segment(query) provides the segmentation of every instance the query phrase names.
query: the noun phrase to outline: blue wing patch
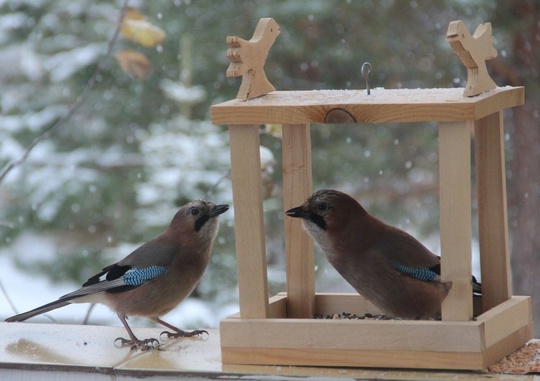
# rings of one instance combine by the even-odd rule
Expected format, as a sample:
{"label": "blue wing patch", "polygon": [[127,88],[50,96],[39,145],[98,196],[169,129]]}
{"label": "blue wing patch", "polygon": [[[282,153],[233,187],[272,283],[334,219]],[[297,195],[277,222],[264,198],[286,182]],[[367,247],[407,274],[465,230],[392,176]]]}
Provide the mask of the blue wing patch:
{"label": "blue wing patch", "polygon": [[151,266],[144,268],[133,268],[127,271],[124,275],[124,281],[126,285],[133,286],[140,286],[155,278],[159,277],[167,272],[167,268],[162,266]]}
{"label": "blue wing patch", "polygon": [[437,282],[440,281],[440,276],[435,272],[428,268],[416,268],[407,266],[400,264],[394,264],[394,269],[404,275],[407,275],[415,279],[422,281],[433,281]]}

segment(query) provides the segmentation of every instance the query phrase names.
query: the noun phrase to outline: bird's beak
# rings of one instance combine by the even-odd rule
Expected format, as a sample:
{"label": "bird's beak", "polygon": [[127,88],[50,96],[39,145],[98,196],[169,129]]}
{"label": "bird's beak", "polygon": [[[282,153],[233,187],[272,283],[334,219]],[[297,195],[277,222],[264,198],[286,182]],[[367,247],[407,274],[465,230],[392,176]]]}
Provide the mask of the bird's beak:
{"label": "bird's beak", "polygon": [[301,206],[287,210],[285,214],[288,216],[296,218],[306,218],[306,213]]}
{"label": "bird's beak", "polygon": [[216,205],[208,212],[208,216],[210,217],[214,217],[219,215],[225,212],[229,209],[229,205],[224,204],[222,205]]}

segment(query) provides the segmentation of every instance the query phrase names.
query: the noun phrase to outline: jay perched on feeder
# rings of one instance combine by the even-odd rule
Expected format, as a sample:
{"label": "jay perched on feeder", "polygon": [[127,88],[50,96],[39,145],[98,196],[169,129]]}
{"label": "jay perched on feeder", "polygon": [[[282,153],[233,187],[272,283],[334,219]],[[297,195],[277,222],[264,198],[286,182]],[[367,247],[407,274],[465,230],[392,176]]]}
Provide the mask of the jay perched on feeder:
{"label": "jay perched on feeder", "polygon": [[5,319],[9,322],[23,321],[34,316],[74,303],[100,303],[106,305],[115,312],[127,331],[130,339],[117,338],[121,345],[146,346],[160,345],[156,338],[140,340],[134,335],[127,322],[128,316],[143,316],[174,331],[174,333],[166,331],[162,332],[170,338],[195,336],[207,332],[200,330],[186,332],[163,321],[159,318],[168,313],[187,297],[198,284],[209,262],[213,243],[218,231],[218,216],[228,210],[228,205],[215,205],[210,202],[197,200],[188,203],[180,208],[175,215],[169,227],[158,237],[144,244],[120,261],[105,268],[99,273],[92,277],[77,290],[61,297],[57,300],[27,312]]}
{"label": "jay perched on feeder", "polygon": [[[425,319],[440,316],[441,303],[451,289],[451,282],[443,282],[440,277],[440,258],[431,252],[411,235],[395,227],[386,224],[371,215],[353,198],[341,192],[333,190],[318,190],[302,205],[285,212],[288,216],[302,219],[304,228],[319,245],[333,266],[358,292],[388,315],[405,319]],[[481,285],[473,278],[473,290],[477,293],[481,293]]]}

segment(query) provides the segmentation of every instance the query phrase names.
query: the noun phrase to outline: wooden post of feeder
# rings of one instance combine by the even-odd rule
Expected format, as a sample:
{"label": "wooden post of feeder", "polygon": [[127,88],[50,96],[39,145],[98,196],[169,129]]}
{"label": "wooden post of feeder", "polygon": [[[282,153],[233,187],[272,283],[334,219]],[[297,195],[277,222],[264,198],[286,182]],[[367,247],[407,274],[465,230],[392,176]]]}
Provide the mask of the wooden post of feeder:
{"label": "wooden post of feeder", "polygon": [[452,286],[448,295],[444,300],[442,306],[442,320],[468,321],[473,317],[471,276],[472,272],[471,232],[472,228],[471,213],[470,145],[472,122],[445,122],[439,124],[439,149],[440,211],[441,273],[444,281],[452,280]]}
{"label": "wooden post of feeder", "polygon": [[503,117],[502,112],[496,112],[476,121],[474,132],[477,192],[478,196],[479,237],[483,294],[482,299],[482,310],[486,311],[510,299],[512,295],[510,279],[510,270],[507,217],[506,182],[504,151],[504,144]]}
{"label": "wooden post of feeder", "polygon": [[[250,102],[249,97],[262,91],[248,92],[233,100],[212,106],[212,123],[229,125],[231,140],[231,158],[240,299],[240,314],[221,321],[222,360],[224,364],[260,364],[482,370],[519,347],[533,337],[533,325],[530,297],[511,295],[509,270],[502,114],[502,110],[524,104],[524,87],[485,88],[487,82],[484,59],[493,54],[484,45],[489,42],[491,30],[485,26],[477,30],[471,41],[457,21],[449,26],[449,41],[467,67],[469,78],[465,92],[459,89],[372,90],[371,95],[356,90],[273,91]],[[314,294],[313,243],[294,219],[285,219],[285,238],[287,269],[287,293],[277,295],[268,300],[265,257],[258,126],[267,123],[283,125],[283,193],[285,209],[298,205],[311,193],[311,151],[309,129],[311,123],[342,124],[439,121],[440,219],[442,258],[442,277],[454,283],[442,306],[442,321],[393,321],[298,319],[315,313],[328,314],[343,311],[358,313],[373,311],[374,306],[359,294]],[[470,139],[474,129],[481,265],[483,289],[482,307],[476,319],[472,319],[471,264],[471,185]],[[249,84],[262,83],[255,78],[242,76]]]}
{"label": "wooden post of feeder", "polygon": [[[238,250],[238,273],[240,289],[250,290],[246,292],[240,292],[240,313],[243,318],[269,317],[267,298],[261,295],[267,295],[267,276],[265,260],[262,200],[260,196],[260,158],[254,163],[245,160],[246,149],[258,151],[259,141],[257,125],[251,126],[230,126],[231,156],[235,210],[239,210],[235,216],[236,232],[243,231],[235,236],[238,248],[249,247],[249,250]],[[249,100],[276,90],[267,79],[263,69],[269,50],[280,31],[276,22],[270,18],[259,19],[253,38],[249,42],[237,36],[227,37],[229,66],[227,76],[242,76],[242,82],[236,99]],[[303,231],[300,220],[285,219],[285,232],[287,281],[287,309],[291,317],[311,318],[314,310],[315,296],[313,242]],[[303,202],[312,191],[311,170],[311,146],[309,124],[289,124],[283,126],[283,172],[284,206],[286,210]],[[254,276],[260,280],[254,285],[250,280]],[[249,217],[254,223],[242,223]]]}
{"label": "wooden post of feeder", "polygon": [[[264,318],[269,316],[264,224],[262,205],[259,141],[259,130],[257,125],[247,125],[243,126],[230,126],[231,174],[233,185],[233,200],[235,207],[235,229],[238,264],[239,299],[241,316],[245,318]],[[275,90],[265,76],[264,65],[269,50],[280,32],[279,27],[273,19],[265,18],[259,20],[252,38],[248,41],[236,36],[227,36],[227,43],[229,47],[227,54],[230,64],[227,70],[227,76],[231,77],[242,76],[242,84],[237,95],[237,99],[248,100]],[[244,160],[245,155],[255,157],[257,160]]]}
{"label": "wooden post of feeder", "polygon": [[[231,175],[233,186],[233,199],[235,214],[235,238],[238,266],[237,270],[239,287],[239,300],[241,316],[245,318],[263,318],[268,317],[268,298],[264,222],[262,205],[261,170],[260,157],[259,132],[258,125],[230,125],[229,129],[231,158]],[[252,160],[244,160],[247,155]]]}
{"label": "wooden post of feeder", "polygon": [[[476,175],[478,200],[479,234],[483,290],[482,310],[485,311],[511,298],[509,266],[507,215],[503,133],[502,126],[502,112],[497,112],[474,122]],[[496,85],[488,73],[485,61],[497,57],[497,52],[493,45],[491,23],[485,23],[478,26],[475,32],[472,36],[464,23],[458,20],[450,23],[446,37],[449,44],[460,58],[467,69],[467,82],[463,96],[472,97],[496,88]],[[457,311],[458,305],[455,300],[463,297],[454,297],[457,293],[470,294],[469,287],[465,287],[467,280],[461,276],[458,287],[454,285],[450,294],[443,304],[443,319],[461,320],[466,318],[465,310],[471,308],[469,304]],[[442,171],[447,169],[441,164],[441,225],[445,224],[452,230],[452,213],[442,213],[442,207],[451,208],[454,201],[465,195],[466,190],[461,187],[461,197],[455,194],[455,198],[442,196],[455,192],[455,187],[460,185],[452,181],[449,175],[443,175]],[[449,160],[456,163],[469,160],[467,131],[463,130],[462,152],[447,152],[456,156]],[[444,279],[456,279],[449,267],[456,266],[443,257],[442,263]],[[445,244],[441,244],[443,252],[457,249],[452,241],[452,237],[446,237]],[[470,236],[464,231],[470,231],[470,227],[455,227],[462,230],[460,242],[470,241]],[[460,200],[457,204],[462,209],[460,213],[470,213],[470,204]],[[458,250],[463,257],[462,264],[470,253],[464,254],[463,247]],[[469,181],[464,172],[461,181]],[[457,232],[452,232],[453,238],[457,238]],[[471,130],[470,126],[462,128]]]}
{"label": "wooden post of feeder", "polygon": [[[287,279],[287,303],[289,316],[297,318],[311,318],[314,312],[315,302],[315,286],[313,240],[305,233],[300,219],[285,218],[285,244]],[[303,203],[312,192],[311,144],[309,124],[284,124],[283,129],[282,141],[283,163],[283,199],[284,211]]]}

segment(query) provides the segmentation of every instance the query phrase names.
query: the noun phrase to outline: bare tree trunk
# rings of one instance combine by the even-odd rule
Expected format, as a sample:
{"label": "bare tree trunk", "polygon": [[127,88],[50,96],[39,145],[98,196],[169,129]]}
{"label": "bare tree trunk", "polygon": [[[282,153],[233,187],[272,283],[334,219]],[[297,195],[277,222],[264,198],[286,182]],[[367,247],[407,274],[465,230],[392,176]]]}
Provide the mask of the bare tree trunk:
{"label": "bare tree trunk", "polygon": [[540,119],[538,106],[540,102],[540,86],[538,74],[538,38],[540,34],[540,6],[536,1],[513,1],[513,10],[516,14],[519,28],[515,28],[512,70],[506,70],[506,78],[511,85],[524,85],[526,94],[525,105],[514,109],[512,114],[514,130],[510,135],[511,143],[513,147],[513,159],[509,161],[510,176],[509,189],[510,224],[512,276],[514,295],[531,295],[533,299],[533,313],[536,324],[536,338],[540,333]]}

